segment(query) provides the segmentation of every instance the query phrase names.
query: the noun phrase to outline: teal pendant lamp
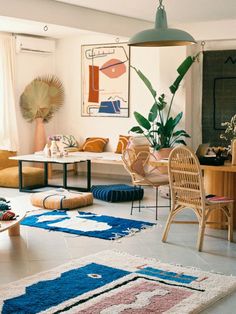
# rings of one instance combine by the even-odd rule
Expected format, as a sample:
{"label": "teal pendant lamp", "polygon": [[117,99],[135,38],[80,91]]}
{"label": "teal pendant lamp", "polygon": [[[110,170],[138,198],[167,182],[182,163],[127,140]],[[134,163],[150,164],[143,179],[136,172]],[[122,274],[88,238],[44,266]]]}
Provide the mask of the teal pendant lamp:
{"label": "teal pendant lamp", "polygon": [[177,29],[172,28],[168,28],[167,19],[166,13],[163,4],[162,5],[163,0],[159,0],[159,5],[157,9],[155,24],[155,28],[142,31],[138,33],[131,37],[128,44],[129,46],[148,47],[152,47],[175,46],[182,46],[194,44],[196,43],[193,37],[188,33],[184,31]]}

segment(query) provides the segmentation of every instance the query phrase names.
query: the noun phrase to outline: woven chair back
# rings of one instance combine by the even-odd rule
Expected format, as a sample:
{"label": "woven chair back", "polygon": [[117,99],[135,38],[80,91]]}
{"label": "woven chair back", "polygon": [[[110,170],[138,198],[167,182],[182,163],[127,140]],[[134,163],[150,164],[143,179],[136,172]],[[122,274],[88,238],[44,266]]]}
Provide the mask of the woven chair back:
{"label": "woven chair back", "polygon": [[202,175],[199,162],[194,152],[189,148],[185,146],[181,146],[174,148],[170,155],[168,166],[170,183],[172,198],[173,202],[177,205],[193,208],[205,209],[205,195],[202,178]]}

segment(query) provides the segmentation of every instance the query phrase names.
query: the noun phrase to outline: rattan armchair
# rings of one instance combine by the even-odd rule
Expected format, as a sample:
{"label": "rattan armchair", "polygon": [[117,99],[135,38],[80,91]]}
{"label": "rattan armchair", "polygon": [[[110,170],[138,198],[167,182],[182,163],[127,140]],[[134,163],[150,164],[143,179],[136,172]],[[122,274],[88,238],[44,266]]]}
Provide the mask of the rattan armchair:
{"label": "rattan armchair", "polygon": [[221,210],[227,218],[227,221],[223,223],[219,222],[219,224],[227,225],[228,229],[228,241],[233,241],[233,200],[225,198],[218,199],[216,198],[206,198],[204,188],[201,169],[198,159],[193,151],[189,147],[181,146],[175,148],[171,153],[169,159],[168,167],[172,200],[172,207],[168,217],[163,235],[162,241],[166,242],[171,223],[196,223],[196,221],[174,221],[175,216],[181,212],[184,208],[191,208],[196,215],[199,225],[197,245],[198,250],[201,252],[202,248],[205,230],[206,225],[213,222],[208,222],[208,218],[211,212],[216,209]]}
{"label": "rattan armchair", "polygon": [[132,200],[131,209],[131,216],[134,208],[138,208],[139,210],[144,207],[146,208],[150,207],[151,208],[155,208],[156,214],[156,220],[158,217],[158,207],[170,207],[168,206],[158,206],[158,190],[159,186],[165,185],[169,185],[169,180],[167,175],[164,175],[159,172],[157,166],[155,166],[156,157],[148,151],[141,151],[137,155],[133,149],[126,149],[123,153],[122,158],[124,165],[125,169],[127,170],[131,177],[134,188],[146,186],[151,186],[155,188],[156,193],[155,197],[156,201],[154,206],[141,206],[141,201],[139,201],[138,207],[134,206],[134,202]]}

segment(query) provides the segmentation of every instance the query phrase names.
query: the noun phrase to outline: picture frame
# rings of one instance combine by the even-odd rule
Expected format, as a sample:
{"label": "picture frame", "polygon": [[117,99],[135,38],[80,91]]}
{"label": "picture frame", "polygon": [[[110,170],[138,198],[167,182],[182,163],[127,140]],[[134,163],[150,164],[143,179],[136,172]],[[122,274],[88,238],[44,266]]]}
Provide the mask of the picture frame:
{"label": "picture frame", "polygon": [[129,108],[130,72],[130,49],[127,43],[121,43],[91,44],[89,45],[81,45],[81,82],[82,98],[81,117],[116,117],[125,118],[129,117]]}

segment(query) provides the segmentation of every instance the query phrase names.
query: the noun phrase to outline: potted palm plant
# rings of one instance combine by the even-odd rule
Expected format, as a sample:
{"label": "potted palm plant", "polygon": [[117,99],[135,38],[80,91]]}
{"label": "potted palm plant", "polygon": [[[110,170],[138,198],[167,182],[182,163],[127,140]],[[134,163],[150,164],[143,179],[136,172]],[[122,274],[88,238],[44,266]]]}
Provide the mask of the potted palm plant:
{"label": "potted palm plant", "polygon": [[[144,135],[148,140],[150,144],[154,151],[165,153],[169,153],[171,148],[177,144],[182,144],[186,145],[185,138],[190,138],[189,134],[184,130],[176,130],[176,128],[183,116],[183,112],[181,112],[174,117],[171,116],[171,111],[176,93],[179,87],[180,83],[186,74],[189,69],[198,57],[199,53],[195,56],[188,56],[181,64],[177,69],[178,75],[175,81],[169,88],[172,95],[169,106],[166,101],[166,97],[164,93],[158,96],[156,91],[153,87],[149,79],[139,70],[131,65],[132,69],[133,68],[150,92],[154,100],[154,103],[151,108],[147,118],[140,113],[135,111],[134,116],[138,124],[138,125],[131,128],[129,132],[131,132]],[[161,158],[167,157],[162,154]]]}

